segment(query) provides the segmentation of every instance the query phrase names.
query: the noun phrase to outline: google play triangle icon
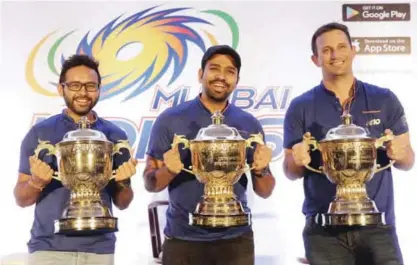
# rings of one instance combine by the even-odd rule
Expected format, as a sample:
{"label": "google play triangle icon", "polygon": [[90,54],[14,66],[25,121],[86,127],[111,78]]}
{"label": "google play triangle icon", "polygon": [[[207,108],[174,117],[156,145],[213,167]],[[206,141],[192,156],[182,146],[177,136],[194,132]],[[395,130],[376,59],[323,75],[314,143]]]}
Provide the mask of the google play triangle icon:
{"label": "google play triangle icon", "polygon": [[360,12],[348,6],[346,6],[346,19],[349,19],[359,14]]}

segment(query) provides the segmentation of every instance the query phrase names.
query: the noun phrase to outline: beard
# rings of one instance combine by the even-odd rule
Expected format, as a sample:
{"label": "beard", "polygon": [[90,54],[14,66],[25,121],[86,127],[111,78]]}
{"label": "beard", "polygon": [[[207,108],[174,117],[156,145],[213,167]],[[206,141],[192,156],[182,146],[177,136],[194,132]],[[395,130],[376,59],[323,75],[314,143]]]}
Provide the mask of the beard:
{"label": "beard", "polygon": [[[223,82],[222,82],[225,86],[226,88],[221,92],[216,92],[214,88],[206,87],[204,89],[207,96],[209,98],[215,102],[221,103],[226,102],[230,95],[231,95],[232,91],[229,91],[229,85]],[[209,83],[209,85],[211,85],[216,82],[218,82],[218,80],[216,80]]]}
{"label": "beard", "polygon": [[[98,101],[98,98],[94,100],[91,98],[87,96],[83,96],[73,97],[72,99],[67,97],[64,92],[64,100],[68,108],[69,109],[75,114],[79,116],[84,116],[86,115],[94,108]],[[75,103],[75,100],[82,98],[88,101],[88,104],[81,106],[77,105],[76,101]]]}
{"label": "beard", "polygon": [[214,101],[220,103],[225,102],[229,97],[231,93],[227,92],[225,92],[221,94],[208,90],[206,90],[207,97]]}

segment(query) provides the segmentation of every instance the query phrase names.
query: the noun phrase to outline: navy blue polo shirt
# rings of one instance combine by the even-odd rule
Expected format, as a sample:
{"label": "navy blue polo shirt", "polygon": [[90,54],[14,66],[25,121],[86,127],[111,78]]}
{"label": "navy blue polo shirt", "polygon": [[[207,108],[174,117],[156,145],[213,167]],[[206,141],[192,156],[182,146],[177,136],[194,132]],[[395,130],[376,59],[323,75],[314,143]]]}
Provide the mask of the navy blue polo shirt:
{"label": "navy blue polo shirt", "polygon": [[[321,84],[293,99],[286,113],[284,124],[284,148],[291,149],[294,144],[301,141],[304,133],[309,132],[318,140],[323,139],[329,130],[341,124],[342,107],[334,93],[330,91]],[[398,99],[391,90],[356,80],[355,91],[350,110],[354,124],[365,128],[373,138],[381,137],[386,129],[391,129],[396,136],[408,132],[408,128],[403,108]],[[327,212],[330,202],[334,199],[336,188],[325,176],[307,170],[304,179],[304,186],[305,200],[303,206],[303,213],[308,216]],[[392,170],[389,168],[379,173],[375,174],[372,180],[366,184],[368,196],[374,200],[380,212],[385,212],[387,224],[395,225],[394,200]],[[378,149],[377,163],[383,166],[389,163],[386,151]],[[311,153],[312,161],[310,165],[317,169],[322,163],[319,151],[315,151]]]}
{"label": "navy blue polo shirt", "polygon": [[[199,182],[194,175],[193,175],[182,170],[170,183],[168,187],[169,195],[169,205],[166,214],[167,223],[164,232],[166,236],[178,238],[185,240],[204,241],[210,241],[228,238],[236,237],[247,231],[251,231],[251,226],[228,228],[202,228],[189,225],[189,213],[194,212],[197,204],[200,200],[204,190],[204,185]],[[212,114],[202,103],[199,96],[194,99],[167,110],[160,114],[153,126],[148,148],[147,154],[156,159],[163,161],[163,154],[169,150],[175,134],[183,135],[190,140],[194,139],[201,128],[209,126],[212,122],[211,118]],[[231,104],[229,104],[223,113],[224,117],[224,123],[237,129],[243,138],[248,139],[250,134],[264,133],[259,121],[252,115]],[[237,197],[242,203],[245,210],[250,212],[247,203],[246,191],[248,180],[246,175],[242,175],[241,179],[234,185],[234,190]],[[189,150],[182,150],[182,144],[179,149],[182,162],[187,169],[191,164],[191,155]],[[253,149],[247,149],[247,160],[248,164],[252,164],[253,160]]]}
{"label": "navy blue polo shirt", "polygon": [[[31,237],[28,243],[28,248],[30,253],[37,251],[57,251],[80,252],[87,252],[101,254],[110,254],[114,253],[115,247],[115,237],[114,233],[110,233],[101,235],[74,237],[54,234],[54,220],[61,218],[64,208],[66,207],[70,197],[70,191],[63,187],[60,181],[53,179],[43,190],[35,206],[34,219],[31,231]],[[78,129],[78,125],[68,116],[64,112],[60,114],[52,116],[34,125],[26,135],[21,145],[19,172],[25,174],[30,175],[29,157],[33,155],[38,144],[38,140],[49,141],[53,144],[60,142],[66,133],[72,130]],[[124,131],[109,121],[100,118],[93,122],[90,128],[103,132],[109,141],[115,142],[119,140],[127,140],[127,136]],[[109,208],[112,212],[112,200],[111,198],[117,188],[113,179],[101,193],[103,201]],[[129,152],[122,150],[122,155],[115,154],[113,164],[114,170],[130,158]],[[46,151],[42,151],[38,158],[50,165],[53,170],[57,171],[56,158],[52,155],[45,156]]]}

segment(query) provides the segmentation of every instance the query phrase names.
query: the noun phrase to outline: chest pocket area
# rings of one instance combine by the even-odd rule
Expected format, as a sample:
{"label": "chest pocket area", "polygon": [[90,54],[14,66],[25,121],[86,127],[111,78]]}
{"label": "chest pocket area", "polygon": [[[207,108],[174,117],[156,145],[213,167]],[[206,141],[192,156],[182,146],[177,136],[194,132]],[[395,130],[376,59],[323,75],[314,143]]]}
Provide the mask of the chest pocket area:
{"label": "chest pocket area", "polygon": [[356,125],[363,127],[371,137],[376,138],[378,138],[382,136],[384,132],[384,126],[381,112],[374,113],[364,112],[366,113],[361,113],[360,117],[358,117]]}

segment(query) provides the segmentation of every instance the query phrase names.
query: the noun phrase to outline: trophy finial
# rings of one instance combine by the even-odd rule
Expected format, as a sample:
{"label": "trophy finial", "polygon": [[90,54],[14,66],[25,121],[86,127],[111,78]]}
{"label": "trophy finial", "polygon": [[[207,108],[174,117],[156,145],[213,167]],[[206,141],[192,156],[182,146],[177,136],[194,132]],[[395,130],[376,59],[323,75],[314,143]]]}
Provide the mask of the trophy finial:
{"label": "trophy finial", "polygon": [[89,128],[90,124],[90,121],[89,121],[87,116],[82,116],[79,121],[79,126],[81,129],[85,129]]}
{"label": "trophy finial", "polygon": [[352,124],[352,115],[348,113],[344,113],[341,118],[342,119],[342,123],[345,125],[349,125]]}
{"label": "trophy finial", "polygon": [[219,125],[224,123],[223,122],[224,117],[221,113],[220,111],[215,111],[211,118],[212,118],[212,120],[213,124]]}

